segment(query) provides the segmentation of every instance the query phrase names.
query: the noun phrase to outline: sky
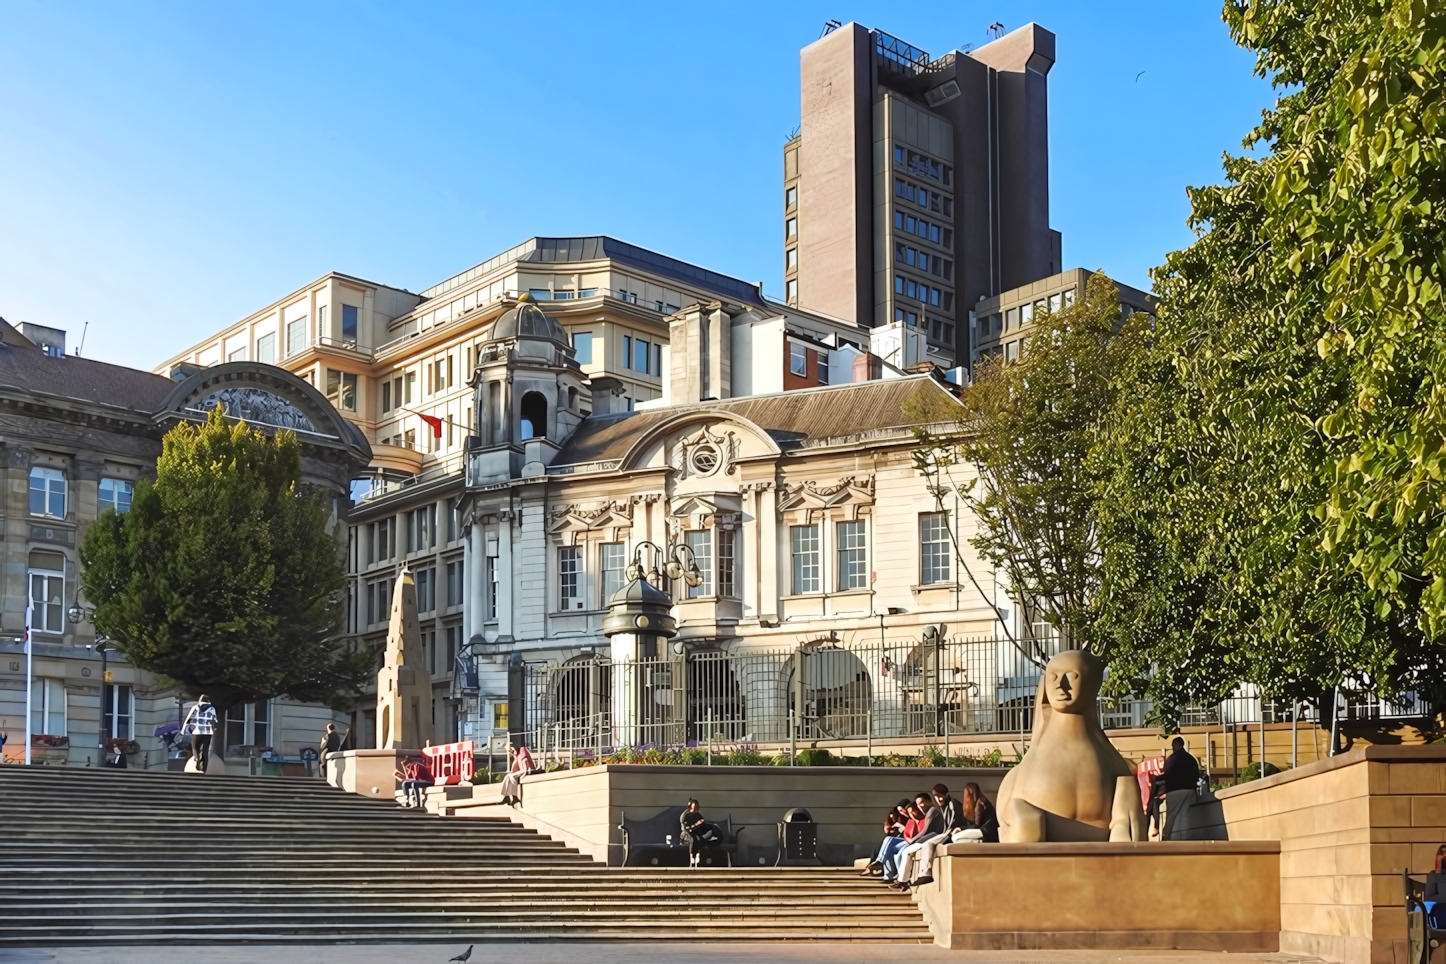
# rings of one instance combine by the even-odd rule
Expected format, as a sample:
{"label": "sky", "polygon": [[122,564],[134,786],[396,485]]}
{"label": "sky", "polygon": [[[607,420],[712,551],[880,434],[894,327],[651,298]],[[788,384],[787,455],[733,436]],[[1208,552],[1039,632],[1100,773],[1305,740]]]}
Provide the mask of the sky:
{"label": "sky", "polygon": [[1049,78],[1051,221],[1063,233],[1065,267],[1101,268],[1121,282],[1148,289],[1150,268],[1191,241],[1185,186],[1218,182],[1222,152],[1233,152],[1275,95],[1219,21],[1217,3],[958,2],[937,7],[868,2],[592,3],[502,4],[60,3],[0,0],[0,317],[65,329],[86,356],[145,369],[333,269],[416,292],[533,236],[606,234],[782,292],[781,146],[799,123],[798,54],[832,18],[890,32],[933,55],[988,41],[988,25],[1038,23],[1057,33],[1057,59]]}

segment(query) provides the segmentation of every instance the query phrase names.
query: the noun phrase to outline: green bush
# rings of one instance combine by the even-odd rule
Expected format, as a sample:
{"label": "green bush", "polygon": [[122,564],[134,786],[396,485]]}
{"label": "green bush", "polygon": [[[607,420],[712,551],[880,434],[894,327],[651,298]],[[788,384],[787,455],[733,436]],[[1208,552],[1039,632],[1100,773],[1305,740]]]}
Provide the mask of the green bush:
{"label": "green bush", "polygon": [[795,760],[797,766],[832,766],[836,761],[832,753],[827,748],[809,748],[798,751]]}
{"label": "green bush", "polygon": [[[1254,762],[1243,768],[1240,772],[1237,783],[1245,783],[1262,778],[1261,767],[1261,762]],[[1264,764],[1264,776],[1269,776],[1281,772],[1281,768],[1267,761]]]}
{"label": "green bush", "polygon": [[[738,749],[729,752],[724,759],[724,765],[735,766],[751,766],[765,765],[769,763],[759,751],[747,749]],[[715,762],[719,759],[715,753]]]}

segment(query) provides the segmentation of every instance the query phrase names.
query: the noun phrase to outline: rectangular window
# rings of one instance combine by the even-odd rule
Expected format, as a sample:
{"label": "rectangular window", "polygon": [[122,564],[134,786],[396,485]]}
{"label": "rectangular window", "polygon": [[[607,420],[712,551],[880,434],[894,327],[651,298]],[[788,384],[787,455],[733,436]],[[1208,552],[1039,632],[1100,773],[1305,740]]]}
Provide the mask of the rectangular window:
{"label": "rectangular window", "polygon": [[447,578],[446,605],[450,607],[462,605],[464,588],[463,571],[463,560],[447,563],[446,574]]}
{"label": "rectangular window", "polygon": [[635,355],[633,368],[641,373],[647,374],[650,370],[651,344],[646,340],[640,338],[635,340]]}
{"label": "rectangular window", "polygon": [[377,560],[385,560],[393,558],[395,554],[395,544],[392,520],[389,518],[376,523],[377,543]]}
{"label": "rectangular window", "polygon": [[905,279],[901,276],[895,275],[895,293],[901,295],[905,293]]}
{"label": "rectangular window", "polygon": [[915,263],[916,257],[916,249],[906,247],[904,251],[904,262],[912,267]]}
{"label": "rectangular window", "polygon": [[356,347],[358,326],[358,308],[350,305],[342,305],[342,339],[345,346],[351,348]]}
{"label": "rectangular window", "polygon": [[102,698],[103,714],[102,726],[105,736],[112,739],[133,739],[135,735],[133,731],[134,707],[132,687],[128,685],[119,685],[103,684]]}
{"label": "rectangular window", "polygon": [[864,520],[837,523],[837,574],[838,590],[843,591],[868,588],[868,577]]}
{"label": "rectangular window", "polygon": [[942,233],[942,246],[948,249],[952,249],[952,237],[953,233],[951,229],[945,228]]}
{"label": "rectangular window", "polygon": [[576,546],[563,546],[558,549],[559,575],[559,610],[571,610],[583,608],[581,596],[581,548]]}
{"label": "rectangular window", "polygon": [[632,337],[624,334],[622,347],[623,359],[623,366],[628,369],[632,369]]}
{"label": "rectangular window", "polygon": [[605,608],[612,596],[626,585],[624,573],[626,566],[624,542],[601,544],[599,555],[599,569],[601,573],[601,606]]}
{"label": "rectangular window", "polygon": [[227,362],[243,362],[247,360],[247,349],[245,344],[231,351],[227,358]]}
{"label": "rectangular window", "polygon": [[792,238],[797,235],[797,217],[793,218],[789,218],[786,222],[786,238]]}
{"label": "rectangular window", "polygon": [[789,279],[786,284],[786,297],[790,300],[796,299],[798,295],[798,284],[796,279]]}
{"label": "rectangular window", "polygon": [[714,582],[712,534],[711,530],[693,530],[685,533],[686,544],[692,553],[693,560],[702,576],[702,582],[697,586],[686,586],[687,599],[698,598],[714,596]]}
{"label": "rectangular window", "polygon": [[944,292],[942,298],[942,306],[945,311],[953,312],[953,294],[950,292]]}
{"label": "rectangular window", "polygon": [[929,226],[929,240],[934,243],[940,243],[941,237],[940,227],[934,223]]}
{"label": "rectangular window", "polygon": [[786,189],[786,209],[791,210],[796,207],[798,200],[798,188],[795,186]]}
{"label": "rectangular window", "polygon": [[786,270],[792,270],[796,268],[798,263],[796,248],[789,248],[786,253]]}
{"label": "rectangular window", "polygon": [[790,373],[799,376],[807,376],[807,356],[806,349],[800,344],[790,341]]}
{"label": "rectangular window", "polygon": [[256,341],[256,362],[267,364],[275,364],[275,333],[268,333],[258,337]]}
{"label": "rectangular window", "polygon": [[327,396],[334,406],[344,411],[356,412],[357,378],[355,374],[327,369]]}
{"label": "rectangular window", "polygon": [[329,340],[330,333],[327,329],[327,320],[328,306],[324,305],[320,305],[317,309],[317,336],[318,344],[324,343]]}
{"label": "rectangular window", "polygon": [[930,259],[928,253],[922,251],[918,253],[917,264],[921,271],[925,271],[926,272],[930,270]]}
{"label": "rectangular window", "polygon": [[717,543],[718,565],[718,595],[722,597],[736,597],[736,568],[738,555],[736,551],[738,531],[734,529],[719,528],[714,530]]}
{"label": "rectangular window", "polygon": [[829,364],[828,353],[824,351],[820,351],[817,355],[817,377],[820,384],[829,384]]}
{"label": "rectangular window", "polygon": [[947,512],[923,513],[919,518],[921,565],[920,585],[931,585],[950,582],[952,553],[949,534]]}
{"label": "rectangular window", "polygon": [[908,297],[916,299],[917,297],[917,284],[911,279],[906,281],[906,292]]}
{"label": "rectangular window", "polygon": [[298,353],[306,347],[306,319],[298,319],[287,324],[287,354],[290,356]]}
{"label": "rectangular window", "polygon": [[462,626],[451,626],[446,628],[446,662],[443,673],[454,673],[458,655],[461,648],[462,636]]}
{"label": "rectangular window", "polygon": [[30,506],[30,514],[64,519],[66,515],[67,492],[66,477],[63,470],[36,466],[31,468],[29,478]]}
{"label": "rectangular window", "polygon": [[661,353],[662,345],[654,343],[652,353],[652,365],[651,374],[657,376],[661,376]]}
{"label": "rectangular window", "polygon": [[380,398],[381,410],[384,414],[392,409],[392,386],[390,381],[384,381],[381,386],[381,394]]}
{"label": "rectangular window", "polygon": [[791,526],[792,594],[797,595],[820,592],[821,586],[820,542],[818,525]]}
{"label": "rectangular window", "polygon": [[408,551],[420,551],[434,548],[436,544],[436,505],[432,504],[411,511],[411,524],[409,528]]}
{"label": "rectangular window", "polygon": [[1063,304],[1066,308],[1074,306],[1076,297],[1076,293],[1074,289],[1071,289],[1064,292],[1063,299]]}
{"label": "rectangular window", "polygon": [[31,680],[31,734],[62,737],[67,735],[66,692],[62,680],[41,678],[37,677]]}
{"label": "rectangular window", "polygon": [[592,331],[575,332],[572,337],[576,361],[580,364],[588,364],[592,363],[593,337]]}
{"label": "rectangular window", "polygon": [[30,582],[31,627],[34,631],[60,634],[65,631],[64,616],[64,572],[37,571],[32,569],[29,574]]}
{"label": "rectangular window", "polygon": [[499,583],[499,571],[498,558],[494,556],[488,556],[486,562],[486,582],[487,588],[486,619],[495,621],[498,617]]}
{"label": "rectangular window", "polygon": [[954,212],[953,209],[953,203],[951,199],[947,197],[943,199],[943,213],[947,216],[952,217]]}
{"label": "rectangular window", "polygon": [[130,481],[107,478],[101,478],[98,495],[99,501],[98,509],[102,512],[110,510],[123,514],[129,511],[134,491],[134,483]]}
{"label": "rectangular window", "polygon": [[459,500],[456,496],[447,500],[447,530],[446,539],[448,543],[456,541],[461,532]]}
{"label": "rectangular window", "polygon": [[412,404],[416,383],[416,372],[406,372],[404,380],[403,403],[408,404]]}
{"label": "rectangular window", "polygon": [[417,596],[417,606],[418,612],[428,612],[436,609],[436,571],[433,567],[417,570],[415,581],[415,585]]}
{"label": "rectangular window", "polygon": [[940,306],[941,294],[941,289],[931,287],[929,295],[929,301],[932,306]]}

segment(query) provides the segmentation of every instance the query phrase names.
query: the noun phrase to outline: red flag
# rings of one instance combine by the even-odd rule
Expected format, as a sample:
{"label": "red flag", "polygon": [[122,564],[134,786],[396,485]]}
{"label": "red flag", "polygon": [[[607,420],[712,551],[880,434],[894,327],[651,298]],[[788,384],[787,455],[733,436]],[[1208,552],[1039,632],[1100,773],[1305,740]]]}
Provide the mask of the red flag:
{"label": "red flag", "polygon": [[420,418],[431,427],[434,438],[442,438],[442,429],[443,423],[441,418],[418,413],[418,417]]}

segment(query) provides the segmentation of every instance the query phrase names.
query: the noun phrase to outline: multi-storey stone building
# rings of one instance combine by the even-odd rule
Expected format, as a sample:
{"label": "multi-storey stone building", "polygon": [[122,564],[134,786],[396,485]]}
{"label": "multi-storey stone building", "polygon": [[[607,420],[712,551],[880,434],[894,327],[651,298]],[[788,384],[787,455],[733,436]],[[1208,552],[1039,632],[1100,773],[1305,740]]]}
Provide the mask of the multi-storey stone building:
{"label": "multi-storey stone building", "polygon": [[[1055,312],[1072,306],[1083,297],[1091,272],[1084,269],[1072,269],[998,294],[976,303],[970,342],[970,365],[987,356],[998,356],[1010,361],[1018,360],[1026,349],[1036,313]],[[1154,313],[1156,309],[1154,296],[1130,286],[1116,283],[1122,310],[1127,315],[1136,312]]]}
{"label": "multi-storey stone building", "polygon": [[[176,720],[180,707],[175,692],[112,651],[104,663],[80,592],[78,551],[90,523],[103,511],[127,512],[136,481],[153,473],[164,433],[181,421],[200,421],[218,402],[250,424],[295,429],[302,443],[304,480],[336,491],[339,520],[345,520],[347,483],[372,459],[367,440],[310,385],[280,368],[237,360],[170,378],[65,354],[65,332],[33,325],[11,326],[0,320],[0,466],[6,480],[0,511],[4,535],[4,568],[0,575],[0,732],[6,733],[5,760],[23,760],[26,699],[25,617],[30,607],[33,653],[31,729],[33,758],[44,763],[82,766],[99,764],[103,742],[118,741],[130,752],[130,766],[165,766],[164,746],[153,736],[156,726]],[[332,711],[279,698],[231,709],[220,733],[226,747],[260,746],[295,759],[302,747],[315,744]]]}

